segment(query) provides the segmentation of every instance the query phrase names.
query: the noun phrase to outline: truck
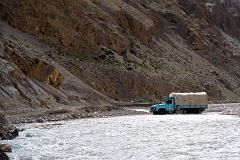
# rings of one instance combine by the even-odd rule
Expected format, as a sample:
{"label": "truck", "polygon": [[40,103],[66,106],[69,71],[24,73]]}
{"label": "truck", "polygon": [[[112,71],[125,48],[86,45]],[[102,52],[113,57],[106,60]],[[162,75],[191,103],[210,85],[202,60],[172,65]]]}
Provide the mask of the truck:
{"label": "truck", "polygon": [[203,112],[208,106],[208,97],[206,92],[198,92],[194,93],[190,92],[191,93],[170,93],[169,97],[163,99],[164,103],[152,105],[150,108],[150,113],[151,111],[154,115],[159,114],[163,115],[164,114],[174,113],[191,114],[199,114]]}

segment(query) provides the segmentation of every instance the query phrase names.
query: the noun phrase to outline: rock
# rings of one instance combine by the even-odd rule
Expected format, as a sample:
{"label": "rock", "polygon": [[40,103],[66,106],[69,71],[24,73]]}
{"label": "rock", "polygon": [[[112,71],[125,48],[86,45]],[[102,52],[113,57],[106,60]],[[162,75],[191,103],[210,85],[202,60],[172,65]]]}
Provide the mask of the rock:
{"label": "rock", "polygon": [[0,117],[1,121],[0,126],[0,139],[4,139],[4,140],[8,139],[12,139],[18,136],[18,129],[13,126],[10,125],[7,121],[3,113],[0,113]]}
{"label": "rock", "polygon": [[31,137],[33,136],[29,133],[27,133],[26,132],[25,137]]}
{"label": "rock", "polygon": [[6,153],[4,153],[0,148],[0,160],[9,160],[9,158]]}
{"label": "rock", "polygon": [[11,139],[12,139],[18,136],[19,136],[19,130],[18,129],[14,127],[15,128],[12,128],[9,132],[11,136],[10,140]]}
{"label": "rock", "polygon": [[44,123],[44,120],[40,118],[39,118],[35,121],[38,123]]}
{"label": "rock", "polygon": [[11,146],[7,144],[0,144],[0,150],[2,150],[4,152],[12,152]]}

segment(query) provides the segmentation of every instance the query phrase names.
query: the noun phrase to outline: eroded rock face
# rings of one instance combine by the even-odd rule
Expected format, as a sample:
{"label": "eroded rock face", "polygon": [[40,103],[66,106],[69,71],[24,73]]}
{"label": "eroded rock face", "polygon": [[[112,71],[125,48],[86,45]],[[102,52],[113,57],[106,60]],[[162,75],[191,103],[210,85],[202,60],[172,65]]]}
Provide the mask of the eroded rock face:
{"label": "eroded rock face", "polygon": [[37,58],[25,57],[21,56],[21,55],[16,53],[13,49],[8,46],[6,46],[4,50],[10,57],[14,64],[16,64],[21,71],[27,76],[31,77],[39,81],[52,86],[56,88],[59,88],[62,84],[64,80],[64,78],[58,70],[46,62],[43,61]]}
{"label": "eroded rock face", "polygon": [[240,16],[239,11],[240,13],[240,4],[238,0],[226,0],[222,1],[215,1],[211,4],[214,4],[214,6],[212,6],[210,14],[211,14],[211,21],[215,24],[221,29],[233,37],[237,39],[240,39],[240,30],[239,26],[240,22]]}
{"label": "eroded rock face", "polygon": [[[87,106],[95,104],[109,104],[110,100],[105,96],[94,90],[68,71],[54,60],[52,56],[53,51],[62,54],[61,49],[47,45],[31,36],[21,32],[0,21],[0,109],[6,112],[7,114],[11,113],[12,115],[21,114],[38,114],[57,107],[70,105],[79,107],[83,106]],[[18,116],[14,119],[18,122]]]}
{"label": "eroded rock face", "polygon": [[[0,48],[0,52],[2,55],[0,58],[1,63],[0,68],[1,66],[0,77],[1,80],[0,85],[0,109],[4,110],[15,111],[21,110],[23,106],[34,107],[47,107],[49,102],[54,98],[48,94],[47,91],[40,86],[45,84],[51,86],[57,90],[58,90],[63,82],[63,76],[51,65],[45,62],[40,60],[36,57],[34,57],[25,53],[15,45],[11,43],[7,44],[1,46]],[[35,82],[42,82],[38,84]]]}

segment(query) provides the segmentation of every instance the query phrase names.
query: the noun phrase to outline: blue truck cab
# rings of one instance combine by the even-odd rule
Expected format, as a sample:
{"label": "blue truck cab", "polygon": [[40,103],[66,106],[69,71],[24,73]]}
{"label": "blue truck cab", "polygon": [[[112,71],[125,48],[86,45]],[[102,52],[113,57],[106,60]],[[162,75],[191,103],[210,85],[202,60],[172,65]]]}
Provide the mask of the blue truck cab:
{"label": "blue truck cab", "polygon": [[175,113],[176,109],[175,100],[174,98],[164,98],[163,101],[164,99],[164,104],[156,104],[152,106],[151,105],[150,111],[154,113],[152,114],[164,114],[171,113]]}

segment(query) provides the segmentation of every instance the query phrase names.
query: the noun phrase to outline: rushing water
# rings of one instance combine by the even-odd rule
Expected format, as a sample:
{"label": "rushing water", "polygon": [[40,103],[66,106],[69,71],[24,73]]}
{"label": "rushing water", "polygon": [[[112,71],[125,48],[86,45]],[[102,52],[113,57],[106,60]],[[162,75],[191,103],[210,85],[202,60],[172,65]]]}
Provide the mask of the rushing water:
{"label": "rushing water", "polygon": [[214,114],[207,115],[170,115],[156,116],[150,115],[128,116],[108,118],[89,119],[85,119],[37,124],[28,124],[20,126],[26,130],[22,131],[19,137],[14,140],[7,142],[13,145],[13,153],[9,156],[13,159],[28,160],[34,159],[45,160],[63,159],[64,160],[97,159],[114,159],[125,160],[134,159],[139,160],[144,159],[180,159],[184,160],[189,159],[209,159],[213,160],[226,159],[240,159],[240,120],[238,117]]}

